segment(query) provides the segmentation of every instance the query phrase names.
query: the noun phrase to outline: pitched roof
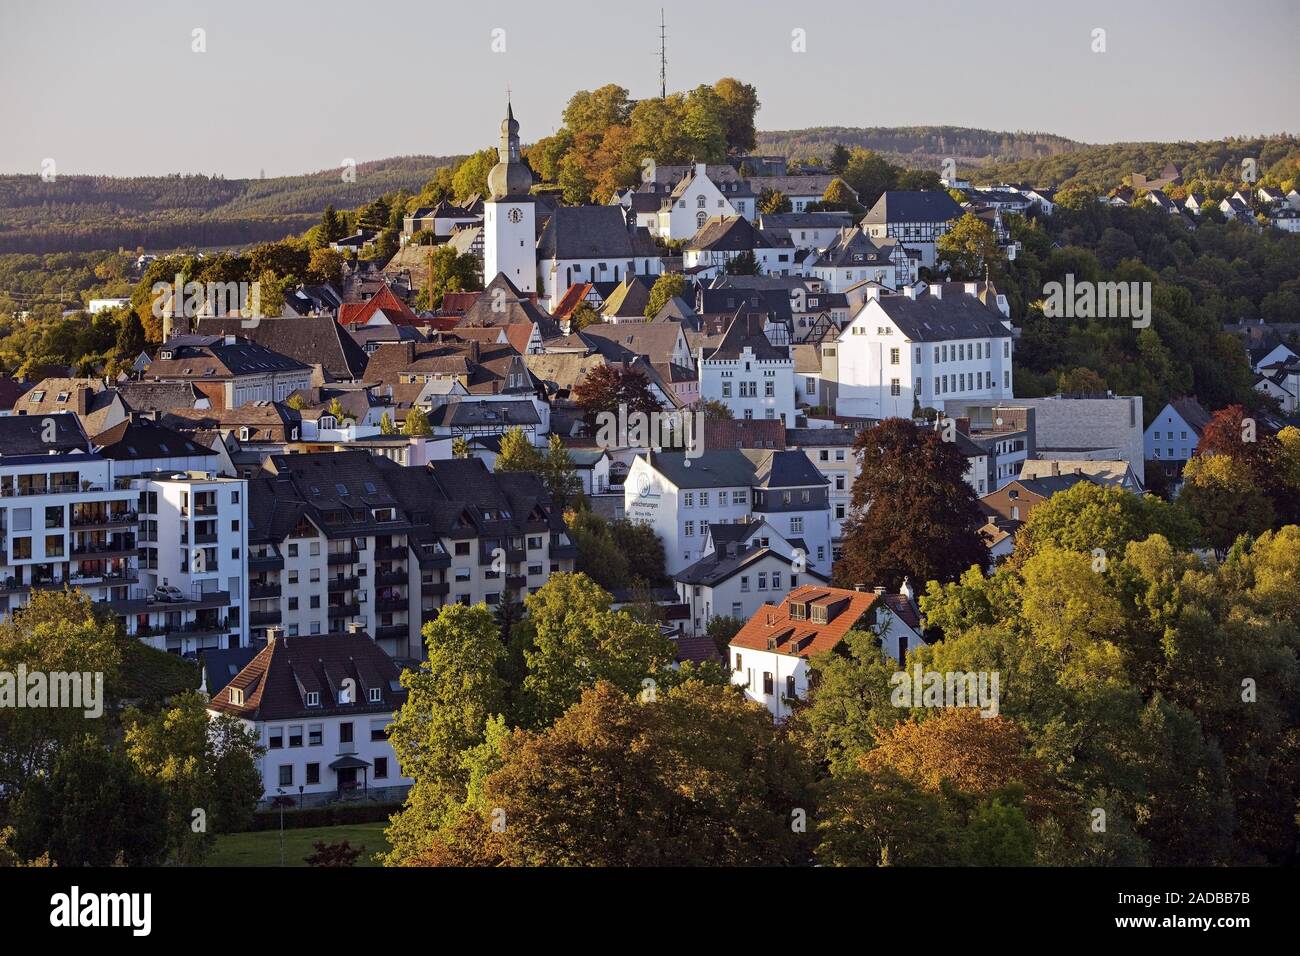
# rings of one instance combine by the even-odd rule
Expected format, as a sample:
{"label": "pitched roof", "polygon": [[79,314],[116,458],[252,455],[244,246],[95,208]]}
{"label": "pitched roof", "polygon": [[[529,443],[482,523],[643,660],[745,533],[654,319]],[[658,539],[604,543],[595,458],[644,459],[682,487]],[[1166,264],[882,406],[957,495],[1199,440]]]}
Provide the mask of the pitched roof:
{"label": "pitched roof", "polygon": [[764,321],[762,316],[751,314],[737,314],[726,330],[720,343],[712,350],[705,350],[704,357],[705,361],[738,360],[746,349],[750,350],[756,360],[784,361],[791,359],[789,347],[773,345],[763,330]]}
{"label": "pitched roof", "polygon": [[116,460],[125,460],[216,456],[214,449],[194,443],[187,435],[154,422],[126,420],[93,437],[94,443],[104,457]]}
{"label": "pitched roof", "polygon": [[906,222],[946,222],[961,215],[962,209],[945,190],[915,191],[885,191],[863,219],[863,224],[876,224]]}
{"label": "pitched roof", "polygon": [[1199,402],[1194,396],[1187,396],[1175,399],[1170,403],[1187,424],[1199,437],[1211,418],[1210,414]]}
{"label": "pitched roof", "polygon": [[[0,458],[34,455],[47,455],[53,452],[75,452],[90,453],[91,445],[84,432],[79,417],[70,413],[59,413],[46,416],[0,416]],[[46,422],[54,422],[53,441],[44,441],[48,435]]]}
{"label": "pitched roof", "polygon": [[658,257],[658,250],[644,227],[629,227],[624,208],[613,205],[558,207],[550,217],[538,241],[537,254],[539,259],[548,260],[600,259],[623,260],[645,256]]}
{"label": "pitched roof", "polygon": [[957,296],[922,294],[915,297],[902,294],[898,295],[884,295],[867,303],[866,308],[874,301],[897,326],[908,340],[915,342],[945,341],[951,339],[996,338],[1010,337],[1012,333],[1002,322],[1002,316],[972,296],[962,295]]}
{"label": "pitched roof", "polygon": [[[408,692],[400,686],[398,668],[389,656],[365,633],[337,633],[324,635],[282,637],[271,641],[209,702],[209,709],[254,721],[264,721],[323,716],[394,714],[405,701]],[[340,693],[351,679],[354,701],[340,704]],[[317,695],[318,704],[308,705],[308,694]],[[378,690],[379,702],[371,702],[371,693]],[[242,694],[242,703],[235,703],[236,694]]]}
{"label": "pitched roof", "polygon": [[706,419],[704,430],[704,450],[739,449],[786,449],[786,431],[784,423],[779,419]]}
{"label": "pitched roof", "polygon": [[407,324],[414,325],[420,323],[417,315],[392,290],[387,282],[382,282],[375,294],[364,302],[345,302],[339,309],[339,322],[345,326],[366,324],[379,310],[394,324]]}
{"label": "pitched roof", "polygon": [[[790,592],[778,606],[765,605],[758,610],[732,639],[730,645],[734,648],[767,651],[806,658],[821,652],[832,650],[871,608],[880,597],[873,592],[832,588],[820,585],[801,585]],[[812,621],[814,607],[826,609],[827,621],[823,623]],[[791,617],[791,604],[803,609],[802,617]]]}
{"label": "pitched roof", "polygon": [[309,365],[243,337],[234,335],[184,335],[174,337],[161,345],[157,355],[144,374],[153,380],[175,379],[186,380],[221,379],[279,371],[309,370]]}
{"label": "pitched roof", "polygon": [[742,216],[716,216],[708,219],[685,245],[687,250],[730,252],[748,251],[773,247],[774,243],[746,218]]}
{"label": "pitched roof", "polygon": [[333,380],[357,380],[365,372],[366,354],[353,338],[331,316],[305,316],[293,318],[244,319],[232,318],[199,319],[198,326],[200,331],[223,335],[239,335],[308,366],[320,365]]}
{"label": "pitched roof", "polygon": [[130,410],[136,412],[164,412],[179,407],[193,407],[201,400],[206,401],[207,397],[191,382],[142,382],[120,382],[115,385],[115,390],[119,393]]}

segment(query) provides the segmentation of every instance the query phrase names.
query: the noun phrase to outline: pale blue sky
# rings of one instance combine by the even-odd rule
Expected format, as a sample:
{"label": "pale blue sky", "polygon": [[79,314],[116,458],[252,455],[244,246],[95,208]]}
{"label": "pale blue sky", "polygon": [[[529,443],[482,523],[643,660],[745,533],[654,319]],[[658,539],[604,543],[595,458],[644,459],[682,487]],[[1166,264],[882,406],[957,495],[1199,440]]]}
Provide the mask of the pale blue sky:
{"label": "pale blue sky", "polygon": [[[571,92],[615,81],[640,98],[657,92],[658,3],[522,0],[374,2],[255,0],[2,0],[0,24],[0,173],[39,172],[44,157],[55,158],[59,173],[154,174],[183,171],[242,176],[292,174],[396,155],[461,153],[495,143],[508,82],[526,143],[552,131]],[[1042,130],[1086,141],[1207,139],[1300,129],[1300,3],[1295,0],[1170,0],[1063,2],[1056,0],[821,0],[817,3],[666,0],[670,89],[683,89],[731,74],[759,87],[761,129],[947,124],[1003,130]],[[206,29],[207,53],[191,52],[191,30]],[[807,31],[807,53],[791,52],[791,30]],[[1107,30],[1107,53],[1092,53],[1091,32]],[[506,29],[506,53],[491,52],[493,28]]]}

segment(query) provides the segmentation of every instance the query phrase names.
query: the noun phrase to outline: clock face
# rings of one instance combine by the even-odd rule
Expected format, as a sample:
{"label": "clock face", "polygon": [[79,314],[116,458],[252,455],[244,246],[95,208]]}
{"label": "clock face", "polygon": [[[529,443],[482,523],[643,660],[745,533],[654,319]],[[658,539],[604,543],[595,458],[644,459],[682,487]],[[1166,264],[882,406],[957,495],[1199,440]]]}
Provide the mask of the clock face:
{"label": "clock face", "polygon": [[511,208],[507,213],[507,217],[510,222],[516,224],[521,223],[523,216],[522,211],[518,208]]}

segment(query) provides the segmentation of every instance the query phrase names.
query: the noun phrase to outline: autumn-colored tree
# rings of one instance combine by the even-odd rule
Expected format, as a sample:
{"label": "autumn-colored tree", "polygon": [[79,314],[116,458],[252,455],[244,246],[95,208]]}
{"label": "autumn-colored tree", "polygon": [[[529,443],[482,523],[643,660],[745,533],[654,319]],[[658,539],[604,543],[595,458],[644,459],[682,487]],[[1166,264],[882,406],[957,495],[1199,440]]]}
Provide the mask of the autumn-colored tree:
{"label": "autumn-colored tree", "polygon": [[311,254],[304,276],[307,282],[317,284],[332,284],[337,285],[341,280],[345,259],[342,253],[337,250],[326,247],[314,249]]}
{"label": "autumn-colored tree", "polygon": [[714,89],[720,100],[725,139],[728,152],[735,154],[747,153],[755,148],[756,142],[755,116],[760,105],[755,87],[730,77],[715,82]]}
{"label": "autumn-colored tree", "polygon": [[558,434],[553,433],[549,436],[547,450],[544,456],[539,455],[540,463],[538,470],[547,488],[554,506],[562,511],[566,509],[571,499],[581,491],[581,480],[577,474],[573,460]]}
{"label": "autumn-colored tree", "polygon": [[968,463],[956,443],[942,440],[938,431],[919,428],[907,419],[890,418],[859,433],[854,446],[862,467],[852,489],[852,513],[845,523],[843,557],[833,566],[836,583],[850,588],[859,583],[896,590],[907,576],[919,587],[928,580],[953,581],[972,565],[983,565],[988,557],[976,531],[984,522],[974,493],[965,479]]}
{"label": "autumn-colored tree", "polygon": [[414,437],[431,437],[433,433],[431,424],[425,411],[418,406],[413,406],[407,413],[403,422],[402,435]]}
{"label": "autumn-colored tree", "polygon": [[718,399],[705,399],[700,402],[700,409],[704,414],[706,421],[728,421],[734,419],[734,413],[730,407]]}
{"label": "autumn-colored tree", "polygon": [[1201,525],[1206,543],[1220,551],[1227,550],[1240,534],[1256,535],[1272,527],[1274,513],[1272,504],[1266,492],[1260,485],[1249,459],[1220,454],[1198,455],[1187,462],[1183,473],[1184,483],[1178,501]]}
{"label": "autumn-colored tree", "polygon": [[1058,378],[1058,392],[1064,395],[1105,395],[1107,391],[1106,380],[1094,370],[1089,368],[1077,367],[1067,372],[1061,372]]}
{"label": "autumn-colored tree", "polygon": [[638,370],[610,364],[604,364],[592,368],[574,390],[574,397],[581,410],[589,427],[596,428],[600,413],[609,413],[617,417],[620,405],[625,404],[629,414],[637,412],[649,415],[660,410],[660,406],[651,389],[648,379]]}
{"label": "autumn-colored tree", "polygon": [[775,729],[768,714],[727,687],[693,681],[633,697],[609,683],[599,681],[550,726],[535,732],[517,731],[502,742],[499,768],[486,777],[478,804],[420,862],[439,865],[590,866],[788,865],[803,862],[808,848],[803,828],[791,824],[809,803],[809,770]]}
{"label": "autumn-colored tree", "polygon": [[580,331],[592,325],[603,323],[603,318],[589,302],[581,302],[570,314],[569,319],[571,331]]}
{"label": "autumn-colored tree", "polygon": [[792,203],[788,196],[783,192],[765,187],[760,193],[758,201],[758,207],[761,212],[767,214],[777,214],[788,213],[792,211]]}

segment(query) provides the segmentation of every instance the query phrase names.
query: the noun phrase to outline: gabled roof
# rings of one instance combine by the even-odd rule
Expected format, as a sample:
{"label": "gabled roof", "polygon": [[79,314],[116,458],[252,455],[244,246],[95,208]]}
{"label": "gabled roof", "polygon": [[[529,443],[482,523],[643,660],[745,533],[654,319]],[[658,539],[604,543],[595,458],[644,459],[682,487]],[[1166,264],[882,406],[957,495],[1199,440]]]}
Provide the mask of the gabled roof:
{"label": "gabled roof", "polygon": [[366,354],[353,338],[330,316],[306,316],[296,318],[254,319],[248,320],[233,318],[199,319],[199,331],[222,335],[241,335],[257,343],[309,366],[318,365],[334,380],[357,380],[363,375],[366,364]]}
{"label": "gabled roof", "polygon": [[179,407],[194,407],[201,400],[208,399],[192,382],[119,382],[114,386],[129,409],[134,412],[164,412]]}
{"label": "gabled roof", "polygon": [[885,191],[863,219],[863,224],[878,224],[908,222],[946,222],[961,215],[963,210],[946,191],[903,191]]}
{"label": "gabled roof", "polygon": [[[723,549],[707,555],[673,576],[678,583],[715,587],[769,557],[787,566],[793,566],[793,560],[768,546],[744,549]],[[811,577],[825,583],[827,579],[819,573],[806,568],[797,573],[803,577]]]}
{"label": "gabled roof", "polygon": [[394,324],[403,324],[414,325],[419,324],[418,316],[392,290],[387,282],[383,282],[373,296],[363,302],[350,302],[342,304],[339,309],[339,323],[345,326],[362,325],[371,320],[375,313],[381,311]]}
{"label": "gabled roof", "polygon": [[[255,722],[326,716],[394,714],[406,700],[407,692],[398,682],[399,672],[391,658],[365,633],[338,633],[323,635],[283,637],[270,641],[209,703],[209,709]],[[354,702],[340,704],[340,693],[351,679]],[[308,694],[317,694],[318,704],[308,706]],[[371,702],[371,690],[378,690],[380,701]]]}
{"label": "gabled roof", "polygon": [[640,257],[658,257],[659,251],[644,227],[629,227],[624,209],[620,206],[601,205],[597,206],[558,207],[550,217],[538,241],[537,254],[540,260],[556,259],[563,260],[588,259],[624,260]]}
{"label": "gabled roof", "polygon": [[[20,415],[0,417],[0,458],[70,452],[91,453],[91,444],[84,433],[79,417],[71,413],[59,413],[39,417]],[[54,422],[53,441],[44,441],[48,434],[46,422]]]}
{"label": "gabled roof", "polygon": [[[883,295],[873,300],[899,328],[903,335],[911,342],[934,342],[955,339],[994,338],[1010,337],[1012,333],[1003,323],[1001,315],[971,296],[964,295],[939,297],[931,294],[921,294],[914,297],[901,293],[900,295]],[[865,307],[870,308],[870,300]]]}
{"label": "gabled roof", "polygon": [[116,460],[126,460],[216,456],[216,452],[208,447],[197,444],[184,434],[153,422],[126,420],[94,437],[94,443],[104,457]]}
{"label": "gabled roof", "polygon": [[1211,418],[1210,412],[1206,411],[1196,398],[1192,396],[1188,396],[1175,399],[1170,403],[1183,420],[1195,433],[1199,437]]}
{"label": "gabled roof", "polygon": [[744,216],[716,216],[708,219],[687,242],[685,248],[694,251],[738,252],[772,248],[774,244]]}
{"label": "gabled roof", "polygon": [[310,370],[308,365],[240,335],[195,335],[175,336],[162,344],[145,374],[153,380],[183,380],[225,379],[247,375],[261,375],[271,372]]}
{"label": "gabled roof", "polygon": [[746,349],[750,349],[755,359],[762,360],[782,361],[790,359],[789,347],[773,345],[764,332],[764,321],[762,316],[750,314],[737,314],[726,330],[720,343],[713,351],[705,350],[704,361],[738,360]]}
{"label": "gabled roof", "polygon": [[[649,300],[652,285],[646,278],[636,275],[630,275],[621,282],[616,290],[603,301],[600,310],[602,315],[610,317],[643,319],[645,307]],[[570,292],[576,287],[571,287]]]}

